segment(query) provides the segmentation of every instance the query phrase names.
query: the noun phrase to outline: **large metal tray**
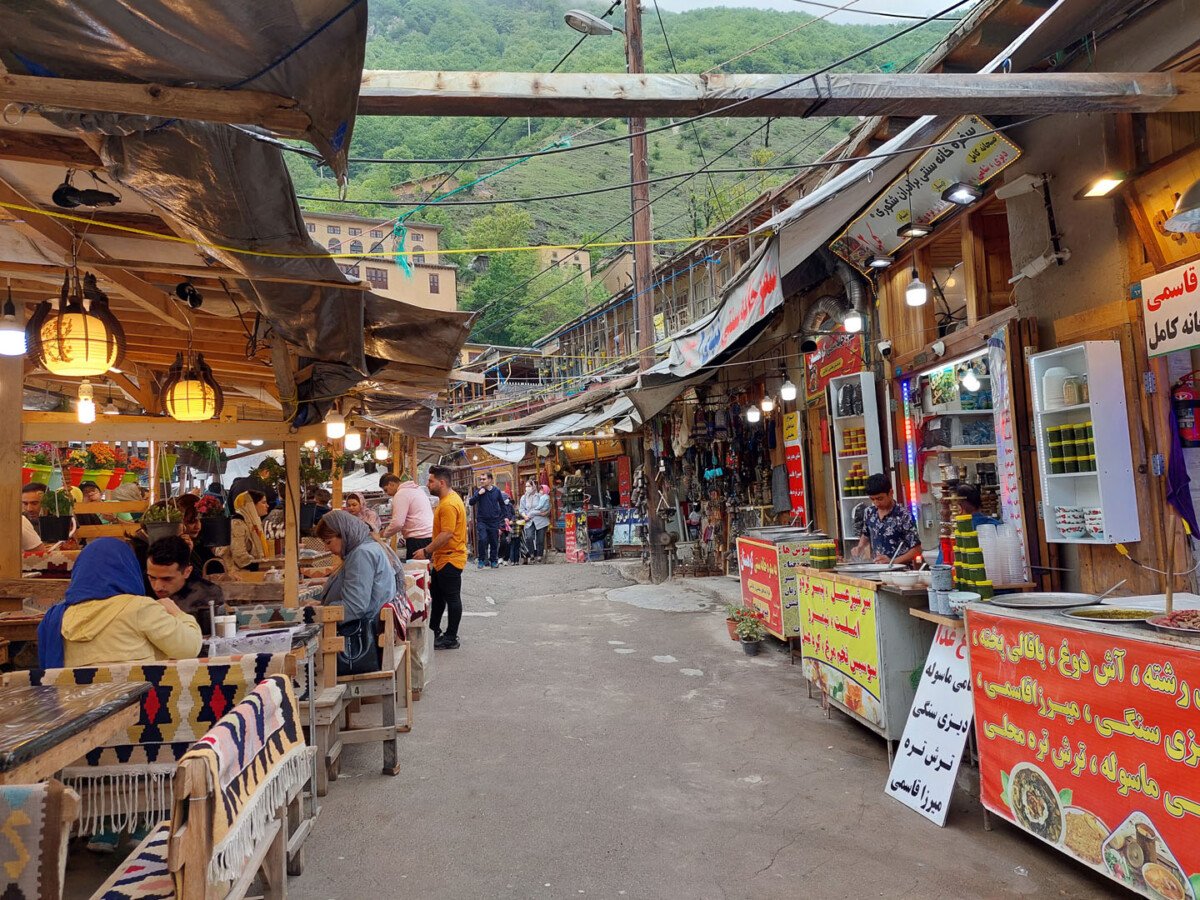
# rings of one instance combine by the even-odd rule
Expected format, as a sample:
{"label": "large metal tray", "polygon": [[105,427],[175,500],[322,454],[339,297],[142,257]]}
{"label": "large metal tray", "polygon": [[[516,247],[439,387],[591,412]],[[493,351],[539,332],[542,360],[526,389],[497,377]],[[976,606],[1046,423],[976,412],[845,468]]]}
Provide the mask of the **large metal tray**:
{"label": "large metal tray", "polygon": [[1016,609],[1057,609],[1093,605],[1098,602],[1098,595],[1083,593],[1055,592],[1027,592],[1001,595],[995,597],[989,602],[995,606]]}
{"label": "large metal tray", "polygon": [[859,575],[876,575],[886,572],[899,570],[909,568],[901,564],[891,564],[863,563],[861,564],[848,564],[835,567],[834,571],[846,574]]}

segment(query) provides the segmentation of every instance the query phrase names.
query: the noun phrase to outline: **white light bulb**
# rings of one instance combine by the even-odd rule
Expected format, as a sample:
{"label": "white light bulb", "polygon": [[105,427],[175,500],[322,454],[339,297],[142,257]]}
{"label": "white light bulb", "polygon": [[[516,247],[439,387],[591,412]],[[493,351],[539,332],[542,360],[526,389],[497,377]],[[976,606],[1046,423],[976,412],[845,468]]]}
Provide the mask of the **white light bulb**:
{"label": "white light bulb", "polygon": [[261,447],[265,442],[261,439],[254,439],[249,442],[250,446],[255,447]]}
{"label": "white light bulb", "polygon": [[783,401],[790,402],[795,400],[797,395],[797,386],[788,379],[784,382],[780,389],[780,396]]}
{"label": "white light bulb", "polygon": [[356,452],[362,449],[362,433],[354,428],[345,432],[344,447],[345,452]]}
{"label": "white light bulb", "polygon": [[863,317],[858,311],[853,310],[844,317],[843,324],[844,330],[848,333],[856,333],[861,332],[863,325]]}
{"label": "white light bulb", "polygon": [[22,325],[16,320],[15,315],[5,314],[0,320],[0,355],[9,356],[20,356],[26,353],[26,346],[25,331]]}
{"label": "white light bulb", "polygon": [[344,437],[346,433],[346,428],[345,419],[343,415],[335,410],[328,415],[325,420],[326,428],[326,434],[329,439],[338,439]]}
{"label": "white light bulb", "polygon": [[962,379],[962,385],[965,390],[969,392],[974,392],[979,390],[981,386],[981,382],[973,369],[968,369]]}
{"label": "white light bulb", "polygon": [[773,411],[775,407],[775,401],[769,395],[763,398],[761,405],[761,410],[765,413],[769,413]]}
{"label": "white light bulb", "polygon": [[927,286],[919,279],[915,268],[913,271],[913,279],[906,288],[906,304],[910,307],[921,307],[927,302],[928,294]]}
{"label": "white light bulb", "polygon": [[390,457],[390,452],[386,444],[380,442],[376,447],[374,453],[376,460],[381,461],[385,461]]}
{"label": "white light bulb", "polygon": [[96,418],[96,410],[92,384],[85,378],[80,384],[78,396],[77,415],[79,423],[84,424],[94,423]]}
{"label": "white light bulb", "polygon": [[307,449],[311,450],[316,449],[317,445],[317,441],[314,439],[310,439],[305,441],[303,446]]}
{"label": "white light bulb", "polygon": [[757,406],[750,406],[746,412],[746,419],[749,423],[753,424],[757,423],[761,420],[762,414]]}

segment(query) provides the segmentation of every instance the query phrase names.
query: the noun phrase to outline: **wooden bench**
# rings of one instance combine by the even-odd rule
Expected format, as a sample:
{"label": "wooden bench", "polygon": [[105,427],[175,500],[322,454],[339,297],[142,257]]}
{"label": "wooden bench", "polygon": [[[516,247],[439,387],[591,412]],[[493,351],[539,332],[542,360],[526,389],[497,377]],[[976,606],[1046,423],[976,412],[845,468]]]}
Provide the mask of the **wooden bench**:
{"label": "wooden bench", "polygon": [[[288,874],[302,874],[304,845],[316,819],[301,817],[304,784],[311,779],[309,758],[314,751],[305,745],[291,679],[279,674],[266,679],[227,714],[181,759],[172,776],[170,818],[159,823],[94,895],[94,900],[133,896],[178,897],[187,900],[232,900],[244,897],[260,877],[265,898],[286,898]],[[261,744],[254,739],[260,722],[265,733]]]}
{"label": "wooden bench", "polygon": [[80,794],[83,808],[77,828],[88,834],[107,829],[122,831],[157,822],[169,812],[169,786],[175,764],[191,746],[265,677],[279,673],[293,678],[297,670],[296,660],[290,652],[90,667],[16,671],[2,676],[4,685],[72,685],[105,682],[117,683],[150,682],[151,690],[144,696],[136,723],[116,735],[107,745],[96,748],[62,771],[62,781]]}
{"label": "wooden bench", "polygon": [[0,880],[0,897],[54,900],[62,896],[69,834],[79,814],[79,796],[60,782],[52,780],[36,784],[0,786],[0,822],[3,826],[3,864]]}

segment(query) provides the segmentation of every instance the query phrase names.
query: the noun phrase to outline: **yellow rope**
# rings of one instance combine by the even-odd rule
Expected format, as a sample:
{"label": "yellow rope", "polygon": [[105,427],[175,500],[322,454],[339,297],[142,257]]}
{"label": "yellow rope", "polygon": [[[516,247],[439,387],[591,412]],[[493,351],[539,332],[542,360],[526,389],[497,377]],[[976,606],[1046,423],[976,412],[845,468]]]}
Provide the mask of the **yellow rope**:
{"label": "yellow rope", "polygon": [[[259,251],[200,241],[174,235],[169,235],[36,207],[0,201],[0,208],[29,213],[137,235],[157,240],[222,251],[245,256],[282,259],[367,258],[390,258],[430,253],[450,256],[454,255],[552,250],[579,250],[578,245],[537,245],[456,249],[389,251],[333,253],[287,253]],[[748,234],[697,235],[636,241],[589,242],[588,248],[608,248],[702,241],[744,239]]]}

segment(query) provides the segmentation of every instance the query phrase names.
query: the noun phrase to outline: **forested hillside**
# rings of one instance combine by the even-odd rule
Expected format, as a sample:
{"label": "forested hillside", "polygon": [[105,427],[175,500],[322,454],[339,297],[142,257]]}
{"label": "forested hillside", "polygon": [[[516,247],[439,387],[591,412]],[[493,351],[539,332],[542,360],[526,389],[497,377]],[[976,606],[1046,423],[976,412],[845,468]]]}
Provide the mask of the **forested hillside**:
{"label": "forested hillside", "polygon": [[[371,0],[366,68],[548,72],[580,37],[563,23],[563,12],[574,5],[601,14],[608,5],[554,0]],[[629,237],[627,189],[578,196],[574,193],[621,185],[628,181],[628,148],[625,142],[520,162],[450,200],[508,199],[560,195],[557,199],[506,205],[424,207],[413,218],[447,225],[444,239],[450,246],[467,247],[579,242],[606,234],[605,241]],[[788,173],[741,173],[743,167],[802,162],[816,156],[844,134],[849,120],[774,120],[715,118],[663,131],[650,137],[650,176],[689,173],[706,166],[739,171],[664,182],[651,187],[656,237],[687,237],[712,228]],[[715,8],[658,15],[651,1],[643,11],[647,68],[651,72],[812,72],[900,31],[904,25],[833,25],[802,12]],[[624,134],[624,121],[511,119],[480,147],[501,119],[361,117],[356,123],[352,148],[354,158],[429,159],[535,152],[568,137],[574,145]],[[521,345],[574,316],[600,297],[586,297],[578,281],[544,296],[565,279],[555,271],[521,287],[538,270],[530,254],[511,254],[502,262],[493,254],[486,273],[478,276],[468,268],[472,256],[452,258],[461,268],[460,307],[467,309],[488,308],[472,335],[481,340]],[[415,177],[456,169],[455,177],[464,183],[486,176],[509,163],[425,164],[354,164],[347,197],[356,200],[396,200],[390,186]],[[948,22],[925,25],[843,66],[846,71],[893,71],[909,67],[948,30]],[[559,71],[623,71],[624,41],[616,35],[585,39]],[[333,198],[337,191],[328,173],[295,156],[290,160],[298,194]],[[411,209],[303,200],[305,208],[396,217]],[[618,7],[611,19],[620,25],[624,13]]]}

